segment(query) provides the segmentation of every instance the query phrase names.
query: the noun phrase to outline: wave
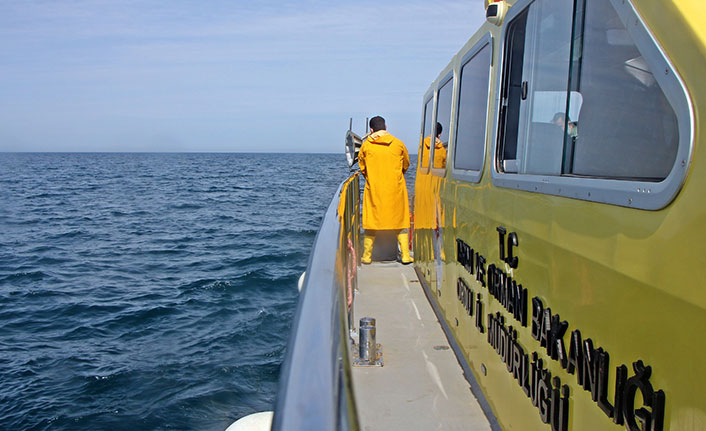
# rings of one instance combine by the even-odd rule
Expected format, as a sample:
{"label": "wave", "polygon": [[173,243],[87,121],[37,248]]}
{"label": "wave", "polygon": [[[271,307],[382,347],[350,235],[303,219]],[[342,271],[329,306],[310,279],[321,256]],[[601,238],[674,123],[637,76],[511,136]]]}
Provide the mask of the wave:
{"label": "wave", "polygon": [[174,204],[170,205],[170,208],[181,210],[191,210],[200,209],[204,208],[204,206],[199,204],[193,203],[177,203],[179,204]]}
{"label": "wave", "polygon": [[39,281],[49,276],[47,274],[41,271],[31,271],[29,272],[17,272],[6,276],[0,279],[0,283],[11,282],[35,281]]}
{"label": "wave", "polygon": [[48,236],[48,240],[69,239],[81,236],[85,236],[90,235],[87,231],[80,229],[74,229],[69,231],[53,234]]}
{"label": "wave", "polygon": [[64,196],[64,193],[59,193],[41,192],[43,193],[34,194],[25,196],[25,199],[31,200],[34,199],[43,199],[56,198]]}
{"label": "wave", "polygon": [[0,349],[8,353],[0,366],[0,400],[5,401],[0,416],[0,429],[90,430],[95,429],[185,429],[224,430],[234,419],[254,411],[272,409],[279,371],[298,298],[297,280],[306,265],[322,215],[338,185],[348,174],[343,157],[325,155],[155,154],[27,154],[19,164],[0,158],[0,182],[9,190],[11,214],[2,216],[3,230],[0,261]]}
{"label": "wave", "polygon": [[177,288],[181,291],[206,290],[222,290],[230,288],[233,285],[228,281],[224,280],[206,279],[200,279],[180,286]]}

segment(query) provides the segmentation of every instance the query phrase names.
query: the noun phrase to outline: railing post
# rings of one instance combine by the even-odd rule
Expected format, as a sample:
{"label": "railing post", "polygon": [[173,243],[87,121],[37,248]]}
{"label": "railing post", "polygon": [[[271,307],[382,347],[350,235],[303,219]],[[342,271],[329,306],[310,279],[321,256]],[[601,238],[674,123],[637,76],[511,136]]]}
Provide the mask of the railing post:
{"label": "railing post", "polygon": [[347,181],[346,194],[343,198],[345,203],[345,207],[343,217],[342,236],[345,242],[345,255],[344,264],[346,279],[346,298],[350,300],[350,304],[347,308],[348,316],[348,322],[349,336],[352,340],[356,336],[355,317],[355,292],[357,289],[357,270],[359,255],[358,251],[359,231],[359,224],[357,215],[359,195],[359,185],[358,181],[359,175],[356,171]]}

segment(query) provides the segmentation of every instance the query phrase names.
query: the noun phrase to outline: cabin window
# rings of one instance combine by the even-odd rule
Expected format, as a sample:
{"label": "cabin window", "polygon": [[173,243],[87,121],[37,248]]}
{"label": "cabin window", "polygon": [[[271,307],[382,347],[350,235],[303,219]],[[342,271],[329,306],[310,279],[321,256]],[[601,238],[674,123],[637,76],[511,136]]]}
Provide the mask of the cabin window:
{"label": "cabin window", "polygon": [[[506,186],[562,194],[544,187],[529,187],[528,180],[546,184],[553,177],[573,178],[563,189],[569,196],[631,205],[632,198],[622,199],[612,191],[629,190],[644,191],[652,188],[615,185],[621,181],[656,183],[664,181],[674,169],[680,148],[680,131],[684,132],[682,148],[688,148],[690,115],[685,93],[669,64],[628,2],[621,0],[578,0],[574,2],[536,1],[518,3],[510,16],[504,39],[504,57],[496,171],[501,174],[523,174],[536,177]],[[610,193],[592,198],[576,191],[573,185],[589,189],[575,179],[618,180],[594,184],[596,188],[613,189]],[[665,188],[678,190],[678,185]],[[679,116],[685,124],[679,125]]]}
{"label": "cabin window", "polygon": [[[449,79],[446,83],[441,86],[438,93],[436,124],[436,128],[431,139],[425,142],[430,142],[429,146],[434,145],[433,156],[433,169],[444,169],[446,165],[447,154],[450,132],[450,125],[452,105],[453,79]],[[425,135],[427,138],[429,135]]]}
{"label": "cabin window", "polygon": [[519,33],[513,40],[513,60],[523,64],[514,64],[508,77],[513,91],[513,106],[512,119],[513,131],[506,136],[506,141],[514,141],[506,151],[506,171],[523,173],[557,175],[561,173],[562,151],[564,135],[554,119],[565,115],[571,41],[573,2],[558,2],[537,0],[530,6],[521,21],[515,25],[515,31]]}
{"label": "cabin window", "polygon": [[432,114],[432,110],[433,98],[431,98],[424,104],[424,118],[422,136],[422,142],[420,142],[420,148],[418,157],[421,168],[427,168],[429,165],[428,160],[429,156],[429,152],[423,143],[425,137],[430,136],[431,132]]}
{"label": "cabin window", "polygon": [[491,45],[485,42],[482,48],[473,55],[461,68],[459,86],[458,110],[456,124],[456,131],[454,141],[454,169],[477,171],[482,170],[485,148],[490,65],[491,57]]}
{"label": "cabin window", "polygon": [[517,172],[516,164],[517,152],[517,143],[519,112],[523,86],[522,76],[523,58],[527,18],[527,9],[508,25],[505,50],[506,57],[505,68],[503,75],[502,100],[502,105],[500,112],[502,150],[501,159],[504,163],[504,172]]}
{"label": "cabin window", "polygon": [[607,0],[587,2],[585,6],[585,30],[582,37],[576,44],[582,55],[575,60],[574,66],[579,72],[570,98],[580,97],[574,117],[569,119],[569,134],[571,142],[564,172],[577,175],[622,178],[637,178],[649,181],[658,181],[666,178],[674,164],[679,140],[676,115],[655,79],[651,70],[626,28]]}

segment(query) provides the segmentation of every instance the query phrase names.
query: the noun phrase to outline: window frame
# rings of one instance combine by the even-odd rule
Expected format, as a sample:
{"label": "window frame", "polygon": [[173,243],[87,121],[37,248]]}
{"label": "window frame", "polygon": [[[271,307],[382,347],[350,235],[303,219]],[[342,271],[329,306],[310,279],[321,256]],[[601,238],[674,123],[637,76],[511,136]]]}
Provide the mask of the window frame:
{"label": "window frame", "polygon": [[[693,154],[694,124],[693,106],[682,79],[632,4],[632,0],[608,0],[624,22],[629,23],[626,28],[651,69],[655,71],[664,71],[653,75],[673,109],[677,119],[679,138],[675,162],[666,178],[658,182],[627,180],[582,176],[558,176],[503,172],[500,168],[503,164],[500,127],[504,126],[500,122],[500,97],[496,97],[496,110],[493,143],[494,162],[491,171],[492,183],[500,187],[623,206],[648,210],[658,210],[665,207],[674,200],[684,183]],[[516,17],[525,11],[536,0],[520,0],[508,11],[502,31],[499,47],[499,68],[500,74],[495,87],[496,95],[502,94],[505,77],[505,47],[507,39],[507,29]]]}
{"label": "window frame", "polygon": [[[479,183],[485,170],[489,135],[492,134],[492,124],[489,124],[493,83],[492,81],[494,45],[494,39],[489,31],[479,39],[462,57],[457,71],[458,81],[457,87],[455,93],[455,111],[453,116],[453,146],[452,151],[449,151],[451,163],[451,173],[454,178],[464,181],[475,183]],[[463,169],[455,167],[455,160],[457,148],[456,142],[458,117],[461,100],[460,95],[462,75],[461,70],[477,56],[487,45],[490,50],[490,59],[488,73],[488,90],[486,99],[485,120],[485,129],[483,147],[483,155],[480,170]]]}
{"label": "window frame", "polygon": [[423,152],[424,150],[423,145],[425,124],[426,112],[426,106],[431,100],[432,118],[432,125],[433,123],[436,101],[435,89],[430,88],[425,94],[423,98],[421,125],[420,136],[421,136],[419,149],[417,157],[418,157],[417,164],[417,174],[428,174],[432,163],[432,161],[429,157],[429,162],[426,167],[422,165],[423,161]]}
{"label": "window frame", "polygon": [[[429,163],[432,175],[441,177],[445,177],[449,159],[448,157],[452,142],[455,136],[454,132],[455,128],[454,113],[454,108],[456,100],[457,83],[455,70],[453,68],[447,72],[442,79],[437,81],[439,83],[435,86],[434,95],[435,99],[432,123],[432,131],[431,135],[434,139],[434,140],[430,140],[430,150]],[[438,112],[439,92],[442,87],[449,83],[451,81],[451,108],[449,122],[449,137],[447,149],[447,161],[444,168],[433,168],[434,161],[435,145],[435,125],[438,121]]]}

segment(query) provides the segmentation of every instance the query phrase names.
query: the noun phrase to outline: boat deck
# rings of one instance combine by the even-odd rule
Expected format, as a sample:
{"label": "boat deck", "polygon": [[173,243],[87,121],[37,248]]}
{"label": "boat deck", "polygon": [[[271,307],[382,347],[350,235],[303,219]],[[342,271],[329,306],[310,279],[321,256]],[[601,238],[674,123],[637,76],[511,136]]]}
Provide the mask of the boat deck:
{"label": "boat deck", "polygon": [[353,367],[353,381],[356,401],[362,430],[370,431],[379,430],[491,430],[491,426],[473,393],[454,354],[435,314],[429,303],[412,265],[405,266],[394,262],[383,262],[359,267],[358,283],[359,291],[356,295],[354,312],[356,328],[361,317],[375,317],[377,344],[382,344],[384,367]]}

